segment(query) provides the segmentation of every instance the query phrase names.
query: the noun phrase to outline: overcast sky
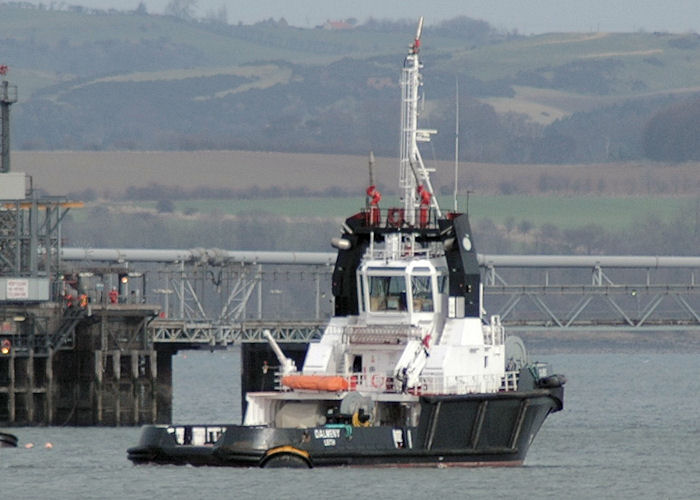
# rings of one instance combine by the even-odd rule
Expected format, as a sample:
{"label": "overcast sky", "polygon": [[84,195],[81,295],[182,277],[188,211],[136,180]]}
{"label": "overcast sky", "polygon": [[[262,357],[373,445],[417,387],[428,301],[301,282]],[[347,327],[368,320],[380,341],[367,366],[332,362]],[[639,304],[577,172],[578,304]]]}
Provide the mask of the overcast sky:
{"label": "overcast sky", "polygon": [[[640,30],[680,32],[697,31],[700,27],[700,0],[443,0],[198,0],[196,17],[202,17],[225,6],[230,23],[242,22],[248,24],[272,17],[276,19],[283,17],[293,26],[312,27],[330,19],[354,17],[362,22],[369,17],[399,19],[414,18],[424,14],[427,24],[461,15],[486,20],[497,28],[510,31],[516,29],[522,34],[569,31],[614,31],[631,32]],[[65,0],[66,4],[125,10],[135,9],[140,0]],[[150,13],[162,13],[169,0],[142,0]]]}

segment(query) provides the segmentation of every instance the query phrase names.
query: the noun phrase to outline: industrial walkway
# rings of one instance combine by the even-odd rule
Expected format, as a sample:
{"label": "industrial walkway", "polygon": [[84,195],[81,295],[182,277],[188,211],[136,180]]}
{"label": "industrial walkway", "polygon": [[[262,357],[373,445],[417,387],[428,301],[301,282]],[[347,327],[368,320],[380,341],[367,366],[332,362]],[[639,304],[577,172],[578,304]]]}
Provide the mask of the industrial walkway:
{"label": "industrial walkway", "polygon": [[[260,342],[265,329],[271,330],[277,339],[284,342],[306,342],[317,339],[331,311],[330,277],[336,253],[312,252],[229,251],[217,249],[164,250],[63,248],[62,260],[84,269],[123,269],[121,274],[138,283],[137,300],[161,305],[161,315],[149,323],[148,330],[154,343],[172,343],[184,348],[199,345],[221,346],[241,342]],[[558,330],[612,331],[617,330],[700,330],[700,287],[697,282],[700,271],[700,257],[642,256],[482,255],[479,259],[484,287],[484,306],[489,314],[499,314],[509,331]]]}

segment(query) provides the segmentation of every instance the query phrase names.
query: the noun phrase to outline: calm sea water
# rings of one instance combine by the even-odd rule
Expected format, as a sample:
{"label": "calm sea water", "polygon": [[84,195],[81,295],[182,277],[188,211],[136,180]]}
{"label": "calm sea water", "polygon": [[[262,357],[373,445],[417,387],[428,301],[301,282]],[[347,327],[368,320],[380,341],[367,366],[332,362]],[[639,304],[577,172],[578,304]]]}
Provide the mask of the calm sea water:
{"label": "calm sea water", "polygon": [[[138,442],[139,428],[13,428],[22,445],[34,442],[34,448],[0,449],[0,499],[89,499],[116,498],[144,499],[255,498],[323,499],[502,498],[507,499],[700,498],[700,354],[559,354],[536,357],[552,363],[556,371],[567,375],[565,410],[549,417],[532,446],[523,467],[513,468],[453,469],[350,469],[274,470],[154,466],[133,466],[126,458],[126,449]],[[179,423],[238,422],[240,417],[237,351],[222,353],[197,352],[177,355],[174,364],[174,420]],[[54,445],[50,450],[43,447],[48,441]]]}

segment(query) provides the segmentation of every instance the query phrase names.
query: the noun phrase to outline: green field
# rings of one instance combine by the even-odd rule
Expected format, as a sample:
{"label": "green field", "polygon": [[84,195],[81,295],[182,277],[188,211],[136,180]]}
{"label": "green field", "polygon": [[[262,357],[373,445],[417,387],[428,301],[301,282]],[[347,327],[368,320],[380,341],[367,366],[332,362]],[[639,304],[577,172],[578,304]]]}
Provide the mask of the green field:
{"label": "green field", "polygon": [[586,61],[616,61],[622,63],[614,69],[616,82],[610,90],[610,95],[637,95],[673,89],[683,89],[700,85],[700,62],[695,58],[689,56],[695,48],[695,41],[692,35],[678,34],[652,35],[645,33],[559,33],[541,35],[517,39],[507,43],[487,45],[478,49],[456,53],[451,63],[479,69],[481,77],[485,79],[498,79],[536,68],[544,68]]}
{"label": "green field", "polygon": [[600,225],[607,230],[617,230],[630,227],[637,222],[653,217],[665,222],[672,220],[682,211],[694,205],[695,199],[680,197],[657,197],[653,198],[635,197],[583,197],[493,196],[475,197],[470,200],[470,211],[476,220],[487,217],[500,224],[512,217],[516,221],[527,220],[538,226],[549,224],[562,228],[580,227],[590,224]]}
{"label": "green field", "polygon": [[[578,196],[558,197],[514,195],[508,196],[472,196],[469,201],[469,210],[475,222],[487,218],[498,224],[512,223],[516,225],[523,220],[539,226],[549,223],[562,229],[597,224],[607,230],[620,230],[651,217],[667,222],[672,220],[684,210],[692,210],[698,202],[695,198],[687,197],[594,197]],[[336,198],[311,197],[246,200],[187,200],[174,203],[177,212],[196,214],[246,215],[259,214],[295,217],[315,217],[344,218],[360,210],[364,205],[364,200],[359,197]],[[381,207],[386,208],[399,205],[396,198],[387,197],[382,200]],[[452,197],[441,197],[442,209],[452,208]],[[467,198],[461,197],[459,203],[460,210],[465,211]],[[143,203],[144,208],[155,208],[155,203]]]}

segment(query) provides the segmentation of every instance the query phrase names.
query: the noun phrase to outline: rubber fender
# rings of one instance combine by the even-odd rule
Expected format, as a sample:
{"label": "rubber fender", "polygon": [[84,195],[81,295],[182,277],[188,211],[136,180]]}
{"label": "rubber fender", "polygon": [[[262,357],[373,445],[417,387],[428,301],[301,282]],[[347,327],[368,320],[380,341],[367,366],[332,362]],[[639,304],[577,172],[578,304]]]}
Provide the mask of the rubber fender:
{"label": "rubber fender", "polygon": [[261,460],[260,465],[261,468],[313,468],[311,461],[309,452],[287,445],[269,449]]}
{"label": "rubber fender", "polygon": [[541,378],[537,382],[537,386],[543,388],[554,388],[563,386],[566,382],[566,377],[563,375],[556,374]]}

